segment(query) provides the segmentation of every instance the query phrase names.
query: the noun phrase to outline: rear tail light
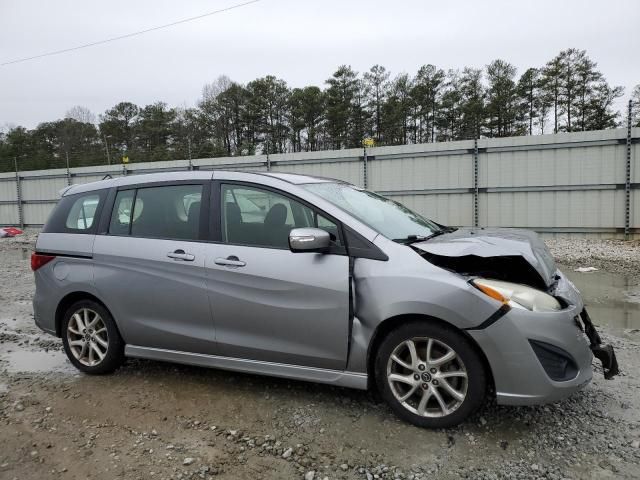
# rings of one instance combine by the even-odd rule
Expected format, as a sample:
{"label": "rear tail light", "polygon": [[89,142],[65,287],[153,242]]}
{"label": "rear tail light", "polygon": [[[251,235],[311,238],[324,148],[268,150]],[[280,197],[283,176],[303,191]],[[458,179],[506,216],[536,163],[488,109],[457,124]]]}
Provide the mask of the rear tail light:
{"label": "rear tail light", "polygon": [[40,254],[33,252],[31,258],[31,268],[34,272],[40,268],[54,259],[56,257],[53,255]]}

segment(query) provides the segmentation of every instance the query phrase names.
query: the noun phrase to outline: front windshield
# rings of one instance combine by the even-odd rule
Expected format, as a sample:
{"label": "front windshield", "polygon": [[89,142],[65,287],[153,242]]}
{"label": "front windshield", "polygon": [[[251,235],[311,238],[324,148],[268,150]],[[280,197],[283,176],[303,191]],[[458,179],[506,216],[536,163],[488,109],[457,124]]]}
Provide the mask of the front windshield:
{"label": "front windshield", "polygon": [[399,203],[374,193],[345,184],[333,183],[302,184],[303,187],[316,194],[340,208],[389,239],[400,241],[416,239],[429,236],[441,229],[438,225],[416,213]]}

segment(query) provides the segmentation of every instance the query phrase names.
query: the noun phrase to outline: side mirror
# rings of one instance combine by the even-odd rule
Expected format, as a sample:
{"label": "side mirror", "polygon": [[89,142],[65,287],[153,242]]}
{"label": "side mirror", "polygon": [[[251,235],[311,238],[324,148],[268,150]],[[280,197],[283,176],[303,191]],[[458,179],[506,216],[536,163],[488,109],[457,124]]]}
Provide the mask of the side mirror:
{"label": "side mirror", "polygon": [[291,230],[289,234],[289,246],[291,251],[295,253],[310,252],[324,253],[330,248],[330,236],[328,232],[317,228],[297,228]]}

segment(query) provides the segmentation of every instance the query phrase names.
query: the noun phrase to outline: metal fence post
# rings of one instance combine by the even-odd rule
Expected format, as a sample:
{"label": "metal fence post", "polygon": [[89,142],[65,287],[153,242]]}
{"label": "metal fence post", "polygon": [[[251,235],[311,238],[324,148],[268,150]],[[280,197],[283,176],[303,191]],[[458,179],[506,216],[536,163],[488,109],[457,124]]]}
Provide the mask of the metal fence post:
{"label": "metal fence post", "polygon": [[629,100],[628,109],[627,135],[626,142],[626,168],[625,191],[625,223],[624,232],[625,240],[629,240],[630,234],[630,210],[631,176],[631,152],[632,130],[632,100]]}
{"label": "metal fence post", "polygon": [[266,158],[266,167],[267,171],[271,171],[271,164],[270,157],[267,151]]}
{"label": "metal fence post", "polygon": [[71,174],[70,169],[68,152],[64,152],[66,153],[66,168],[67,182],[68,186],[71,186]]}
{"label": "metal fence post", "polygon": [[476,135],[474,139],[473,160],[473,226],[476,227],[479,225],[479,215],[478,208],[479,198],[478,175],[478,140]]}
{"label": "metal fence post", "polygon": [[107,141],[106,134],[103,134],[103,136],[105,147],[106,154],[108,165],[111,165],[110,156],[108,145]]}
{"label": "metal fence post", "polygon": [[18,215],[18,222],[21,228],[24,228],[24,218],[23,205],[20,176],[18,168],[17,157],[14,157],[15,174],[16,190],[17,197]]}
{"label": "metal fence post", "polygon": [[368,187],[368,163],[367,148],[365,145],[364,149],[363,158],[363,186],[366,190]]}

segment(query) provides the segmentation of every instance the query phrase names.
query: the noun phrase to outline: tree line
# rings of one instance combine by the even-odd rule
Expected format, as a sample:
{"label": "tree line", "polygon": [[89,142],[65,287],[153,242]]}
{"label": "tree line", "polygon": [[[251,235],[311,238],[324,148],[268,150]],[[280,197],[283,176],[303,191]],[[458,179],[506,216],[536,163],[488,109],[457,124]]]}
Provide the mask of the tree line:
{"label": "tree line", "polygon": [[[529,68],[519,75],[515,66],[504,60],[494,60],[483,68],[466,68],[446,71],[430,64],[420,67],[414,76],[404,73],[394,76],[384,67],[378,64],[361,74],[346,65],[340,66],[322,87],[289,88],[285,80],[270,75],[242,84],[223,76],[205,86],[195,108],[175,108],[161,102],[143,106],[123,101],[98,116],[80,105],[69,110],[63,119],[42,123],[30,130],[20,126],[7,129],[0,138],[0,169],[13,168],[13,159],[17,158],[21,169],[61,167],[68,161],[71,166],[119,163],[124,155],[134,162],[279,153],[361,147],[363,138],[372,137],[377,145],[397,145],[446,141],[485,137],[500,137],[616,128],[625,121],[626,112],[615,111],[615,101],[625,93],[622,87],[610,85],[584,50],[567,48],[541,67]],[[640,127],[640,88],[638,84],[631,95],[635,103],[633,124]]]}

